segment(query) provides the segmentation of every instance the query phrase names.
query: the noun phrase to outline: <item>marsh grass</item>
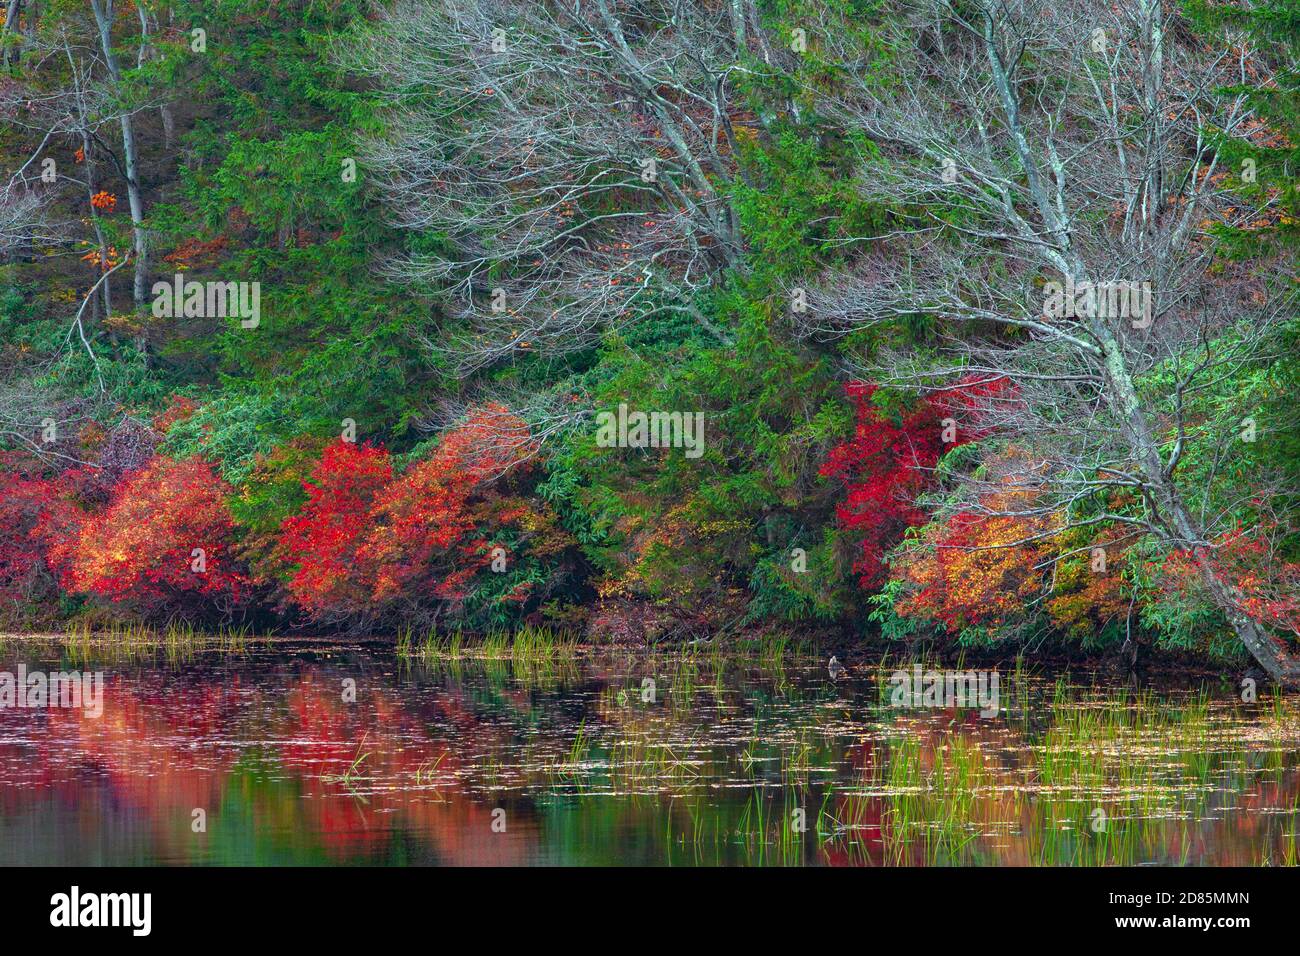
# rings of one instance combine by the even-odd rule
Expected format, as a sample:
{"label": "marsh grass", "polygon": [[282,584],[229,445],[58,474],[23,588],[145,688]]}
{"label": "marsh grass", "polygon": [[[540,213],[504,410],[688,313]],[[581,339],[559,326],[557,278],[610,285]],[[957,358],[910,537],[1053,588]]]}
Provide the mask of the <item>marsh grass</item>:
{"label": "marsh grass", "polygon": [[[993,863],[1052,865],[1179,864],[1202,858],[1206,826],[1217,826],[1242,793],[1286,793],[1284,805],[1270,806],[1285,834],[1260,861],[1277,864],[1296,859],[1295,832],[1300,815],[1300,771],[1279,745],[1297,732],[1295,699],[1264,700],[1249,713],[1203,692],[1166,695],[1044,682],[1022,671],[1008,677],[1021,701],[991,721],[948,711],[903,712],[880,708],[875,721],[857,720],[816,693],[752,699],[751,729],[719,733],[718,714],[739,713],[715,675],[712,655],[660,656],[664,693],[655,704],[639,700],[637,682],[607,685],[593,699],[597,721],[584,720],[560,752],[537,760],[552,793],[671,801],[664,839],[689,858],[778,864],[798,861],[817,851],[851,861],[890,865]],[[856,776],[846,776],[842,745],[834,742],[855,730],[868,745]],[[748,790],[740,816],[715,800],[720,787]],[[804,809],[811,838],[795,830],[785,814],[796,807]],[[781,794],[800,794],[797,805],[773,802]],[[802,708],[802,723],[789,723],[790,706]]]}
{"label": "marsh grass", "polygon": [[[853,667],[853,680],[832,685],[821,658],[800,659],[800,649],[776,636],[739,657],[721,640],[642,652],[579,648],[573,638],[543,628],[472,636],[460,631],[398,632],[395,649],[414,685],[471,687],[457,706],[467,714],[493,714],[464,742],[451,729],[437,742],[458,756],[451,771],[430,763],[404,768],[398,787],[413,784],[432,800],[459,787],[474,795],[506,788],[615,814],[650,813],[676,860],[786,864],[824,859],[906,866],[942,864],[1087,865],[1224,862],[1296,865],[1300,809],[1300,698],[1274,691],[1251,703],[1207,691],[1160,693],[1083,684],[1075,677],[1042,677],[1021,660],[1002,672],[1000,714],[984,720],[967,708],[890,708],[885,694],[892,671],[918,663],[912,657]],[[80,626],[48,640],[54,655],[85,663],[147,661],[176,666],[207,652],[245,653],[258,639],[239,629],[205,635],[182,625],[161,629]],[[385,770],[362,740],[354,759],[325,779],[348,788],[383,787]],[[806,832],[793,826],[792,810],[805,810]],[[641,696],[645,677],[655,679],[655,695]],[[938,659],[920,660],[924,670],[946,669]],[[874,675],[882,691],[879,700],[867,681]]]}
{"label": "marsh grass", "polygon": [[368,734],[364,734],[359,742],[352,762],[342,774],[327,774],[321,776],[321,780],[326,783],[339,784],[349,789],[354,789],[356,785],[365,774],[363,769],[372,752],[364,750]]}
{"label": "marsh grass", "polygon": [[432,628],[419,639],[410,628],[398,630],[395,649],[398,659],[407,663],[466,659],[507,660],[532,666],[576,657],[581,648],[574,635],[543,627],[526,626],[511,632],[498,630],[486,633],[475,638],[458,629],[443,631]]}
{"label": "marsh grass", "polygon": [[[1233,722],[1201,691],[1170,700],[1146,691],[1123,690],[1083,695],[1062,680],[1051,689],[1047,726],[1039,736],[1022,740],[1009,754],[1004,730],[975,728],[935,735],[931,725],[912,718],[906,736],[890,735],[854,790],[842,791],[824,811],[831,838],[895,866],[1006,859],[998,847],[1017,846],[1016,862],[1043,865],[1132,865],[1150,862],[1185,863],[1197,838],[1197,824],[1225,811],[1216,796],[1259,786],[1261,769],[1280,783],[1290,771],[1277,750],[1265,750],[1250,767]],[[1267,710],[1274,725],[1284,726],[1295,708],[1272,703]],[[1294,859],[1294,838],[1281,847],[1280,860]]]}
{"label": "marsh grass", "polygon": [[[764,791],[755,792],[745,804],[735,831],[735,838],[746,848],[750,860],[758,866],[798,866],[805,862],[808,845],[807,831],[809,814],[806,805],[806,794],[798,790],[782,790],[780,800]],[[802,814],[802,823],[796,824],[796,810]]]}
{"label": "marsh grass", "polygon": [[[190,662],[201,654],[241,655],[247,653],[255,641],[248,626],[225,627],[212,631],[202,631],[187,623],[172,623],[160,629],[145,625],[112,623],[106,626],[97,627],[87,620],[73,621],[66,631],[50,638],[44,650],[58,654],[70,663],[79,666],[167,662],[171,667]],[[262,635],[268,640],[272,635]]]}

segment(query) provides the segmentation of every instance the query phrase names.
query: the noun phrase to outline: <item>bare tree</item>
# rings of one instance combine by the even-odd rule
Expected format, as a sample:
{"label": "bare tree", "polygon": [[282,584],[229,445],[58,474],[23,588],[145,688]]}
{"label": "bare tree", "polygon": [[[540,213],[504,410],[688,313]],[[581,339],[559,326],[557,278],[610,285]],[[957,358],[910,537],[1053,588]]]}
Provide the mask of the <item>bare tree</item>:
{"label": "bare tree", "polygon": [[[95,271],[68,322],[61,350],[85,351],[98,387],[96,402],[112,407],[95,342],[100,332],[98,322],[112,313],[111,287],[115,275],[132,263],[133,253],[120,255],[111,247],[101,217],[92,200],[99,188],[98,169],[104,159],[120,172],[125,167],[102,133],[119,126],[119,103],[102,81],[105,68],[98,33],[86,31],[87,22],[68,19],[51,23],[29,42],[29,69],[22,80],[0,86],[0,112],[10,129],[29,144],[30,155],[0,187],[0,255],[63,255],[74,261],[73,283],[80,284],[88,267]],[[64,398],[50,377],[55,357],[19,355],[0,371],[6,385],[0,392],[0,431],[5,441],[53,464],[75,461],[75,450],[63,440],[94,410]],[[58,146],[79,146],[77,164],[55,159]],[[44,437],[52,433],[61,436],[57,442]]]}
{"label": "bare tree", "polygon": [[38,222],[43,205],[41,196],[15,179],[11,179],[0,186],[0,256],[4,256],[12,249],[29,243],[34,225]]}
{"label": "bare tree", "polygon": [[691,301],[727,267],[743,267],[741,236],[727,189],[736,178],[737,127],[749,122],[734,90],[748,28],[758,21],[750,0],[427,0],[397,4],[344,60],[379,86],[387,102],[390,135],[369,145],[363,168],[383,182],[400,226],[446,237],[442,247],[393,267],[403,279],[452,290],[451,312],[468,321],[470,333],[449,344],[440,330],[428,338],[434,347],[450,349],[465,375],[520,351],[560,352],[588,346],[604,329],[662,310],[684,310],[721,341],[728,340]]}
{"label": "bare tree", "polygon": [[3,25],[0,29],[0,44],[3,44],[3,66],[7,69],[11,63],[12,49],[8,37],[16,33],[22,9],[22,0],[8,0],[6,7],[5,17]]}
{"label": "bare tree", "polygon": [[[133,298],[137,309],[142,309],[147,301],[148,279],[148,240],[144,222],[144,205],[139,173],[139,163],[132,109],[124,108],[119,111],[118,119],[121,131],[124,177],[127,183],[128,200],[134,235],[133,257],[134,263]],[[123,76],[113,48],[112,31],[115,13],[114,0],[90,0],[101,43],[103,57],[112,85],[120,93],[123,88]],[[142,11],[140,20],[143,44],[147,29],[147,21]]]}
{"label": "bare tree", "polygon": [[[89,201],[102,187],[105,163],[126,182],[133,243],[124,256],[133,268],[133,299],[138,309],[148,304],[148,237],[144,221],[144,201],[134,115],[147,107],[136,90],[129,90],[112,46],[113,4],[92,0],[84,17],[68,15],[48,19],[40,33],[28,40],[30,69],[22,80],[0,87],[0,107],[15,126],[39,143],[32,160],[45,149],[71,140],[78,148],[79,174],[69,174],[61,163],[54,185],[49,185],[43,168],[29,169],[32,159],[19,173],[24,183],[39,185],[46,207],[55,205],[61,187],[72,185],[83,189]],[[88,218],[80,220],[92,228],[100,266],[107,271],[123,259],[108,242],[100,212],[91,201]],[[76,219],[49,235],[48,245],[75,250],[78,244]],[[100,299],[89,314],[90,320],[112,313],[112,282],[95,282]],[[140,10],[141,42],[137,64],[146,57],[149,18]],[[136,340],[143,352],[146,344],[143,331]],[[112,142],[120,135],[120,149]]]}
{"label": "bare tree", "polygon": [[[895,208],[919,210],[850,272],[825,276],[810,296],[807,332],[830,335],[919,314],[936,320],[938,361],[889,353],[874,371],[887,382],[921,388],[950,387],[959,376],[1009,383],[983,412],[1012,441],[1036,451],[1019,480],[1035,493],[1003,498],[1031,503],[1025,515],[1059,514],[1074,523],[1119,522],[1159,551],[1190,553],[1204,588],[1250,653],[1273,678],[1300,684],[1300,660],[1250,612],[1232,580],[1216,571],[1215,549],[1228,507],[1214,508],[1204,475],[1197,486],[1179,470],[1190,442],[1216,442],[1213,455],[1231,455],[1238,422],[1208,421],[1189,412],[1189,403],[1235,370],[1263,359],[1277,323],[1296,313],[1277,263],[1258,262],[1213,276],[1212,225],[1246,227],[1273,214],[1233,192],[1223,144],[1267,133],[1236,89],[1267,81],[1268,67],[1256,59],[1245,36],[1214,49],[1192,35],[1173,4],[1144,0],[1118,5],[1092,0],[1061,4],[1050,0],[898,0],[881,22],[881,44],[898,55],[892,86],[863,68],[864,52],[840,43],[845,34],[829,11],[816,33],[828,59],[843,64],[839,85],[820,97],[826,115],[867,135],[884,156],[872,161],[862,188]],[[1094,504],[1112,490],[1133,496],[1138,506],[1112,511]]]}
{"label": "bare tree", "polygon": [[462,424],[472,416],[480,428],[493,437],[490,446],[478,450],[479,457],[504,459],[504,468],[494,479],[538,458],[547,444],[559,435],[581,426],[592,418],[591,400],[584,389],[544,390],[492,383],[487,387],[471,386],[463,395],[442,395],[414,422],[422,432],[441,433]]}
{"label": "bare tree", "polygon": [[[30,204],[37,201],[42,213],[39,229],[28,239],[28,245],[35,241],[82,256],[79,221],[92,227],[100,269],[109,271],[118,257],[109,245],[100,213],[92,201],[100,187],[98,170],[101,157],[123,174],[126,166],[103,136],[105,128],[119,125],[121,108],[99,77],[104,69],[97,34],[92,46],[76,39],[76,24],[63,23],[32,43],[32,70],[27,82],[13,84],[0,91],[0,113],[35,144],[29,159],[12,175],[7,191],[11,196],[20,190]],[[48,213],[64,198],[67,186],[83,191],[88,216],[51,221]],[[79,147],[79,174],[69,173],[67,162],[47,170],[46,164],[55,162],[51,152],[56,145],[70,141]],[[111,282],[96,281],[93,289],[101,296],[89,318],[106,317],[112,313]],[[57,84],[40,84],[36,76],[42,72],[58,76]]]}

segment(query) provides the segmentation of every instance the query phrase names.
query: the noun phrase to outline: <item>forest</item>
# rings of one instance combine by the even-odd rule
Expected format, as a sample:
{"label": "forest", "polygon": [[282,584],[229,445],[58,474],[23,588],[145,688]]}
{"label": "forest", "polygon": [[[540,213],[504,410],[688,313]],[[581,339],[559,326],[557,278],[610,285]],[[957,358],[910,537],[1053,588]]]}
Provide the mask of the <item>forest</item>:
{"label": "forest", "polygon": [[1300,192],[1300,4],[1295,0],[85,0],[6,0],[0,57],[0,629],[23,634],[130,623],[324,634],[551,629],[587,642],[639,645],[794,630],[832,635],[845,646],[1184,662],[1300,687]]}

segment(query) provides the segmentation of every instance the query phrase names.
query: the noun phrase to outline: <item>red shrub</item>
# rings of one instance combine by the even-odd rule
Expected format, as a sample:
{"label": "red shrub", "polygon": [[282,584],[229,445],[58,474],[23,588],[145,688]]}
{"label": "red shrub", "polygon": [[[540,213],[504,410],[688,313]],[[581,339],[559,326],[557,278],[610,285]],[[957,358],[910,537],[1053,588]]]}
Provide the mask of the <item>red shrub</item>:
{"label": "red shrub", "polygon": [[[372,599],[379,603],[396,597],[407,587],[426,585],[440,598],[455,599],[462,596],[464,584],[489,561],[490,543],[474,534],[477,521],[470,508],[470,498],[477,488],[525,458],[531,447],[526,424],[502,407],[494,405],[476,409],[465,423],[449,432],[430,457],[411,468],[382,493],[371,512],[371,532],[361,554],[364,560],[373,563],[375,571]],[[452,566],[435,571],[433,566],[439,557],[453,557]],[[499,523],[519,517],[517,511],[494,515]]]}
{"label": "red shrub", "polygon": [[894,420],[871,401],[879,387],[871,383],[850,383],[845,390],[855,404],[856,420],[853,438],[833,448],[819,471],[822,476],[841,479],[847,486],[847,499],[836,509],[840,525],[861,535],[860,554],[853,566],[863,588],[875,588],[882,584],[884,552],[900,541],[908,528],[924,523],[928,516],[917,500],[931,484],[933,469],[949,448],[977,440],[987,434],[981,423],[993,404],[1012,392],[1006,379],[967,378],[952,388],[926,396]]}
{"label": "red shrub", "polygon": [[391,459],[385,449],[339,441],[327,446],[305,487],[309,499],[299,514],[287,518],[282,525],[285,550],[299,560],[299,568],[287,585],[292,598],[304,609],[318,616],[330,613],[354,614],[366,610],[372,586],[356,556],[367,530],[369,511],[377,495],[392,479]]}
{"label": "red shrub", "polygon": [[82,521],[82,511],[74,501],[94,492],[95,475],[91,469],[71,469],[48,477],[40,463],[13,453],[0,453],[0,618],[33,621],[50,616],[60,558],[58,547],[74,537]]}
{"label": "red shrub", "polygon": [[12,469],[16,463],[6,457],[0,460],[0,487],[0,618],[11,619],[27,612],[40,571],[44,563],[44,550],[39,541],[30,534],[37,525],[50,494],[49,481]]}
{"label": "red shrub", "polygon": [[[1203,559],[1217,578],[1228,590],[1238,608],[1265,628],[1276,629],[1289,636],[1300,637],[1300,562],[1289,561],[1276,552],[1272,538],[1278,531],[1271,521],[1262,521],[1250,533],[1241,525],[1224,534],[1203,552]],[[1147,570],[1157,576],[1174,600],[1188,604],[1209,603],[1196,554],[1187,549],[1174,552],[1158,563],[1150,564]]]}
{"label": "red shrub", "polygon": [[198,404],[188,397],[173,395],[167,408],[153,418],[153,429],[162,435],[166,435],[172,425],[184,421],[193,416],[198,409]]}
{"label": "red shrub", "polygon": [[944,451],[942,417],[935,404],[924,400],[895,423],[871,401],[878,388],[874,384],[852,383],[846,389],[855,406],[856,422],[853,438],[833,448],[820,470],[821,476],[839,478],[847,485],[847,499],[836,509],[840,525],[861,535],[860,553],[853,566],[863,588],[875,588],[882,580],[884,551],[899,540],[907,528],[922,523],[927,516],[915,501],[929,483],[931,472]]}
{"label": "red shrub", "polygon": [[50,555],[68,590],[104,597],[115,602],[130,602],[146,613],[240,600],[248,581],[233,559],[234,525],[225,500],[231,491],[208,463],[199,459],[176,461],[159,455],[143,467],[126,475],[115,488],[106,510],[93,516],[64,506],[52,513],[38,532],[49,542]]}
{"label": "red shrub", "polygon": [[[401,598],[416,603],[459,599],[468,580],[490,560],[490,543],[477,532],[481,517],[471,502],[483,485],[528,456],[532,449],[526,424],[499,405],[477,408],[466,423],[449,431],[431,456],[393,479],[390,457],[382,449],[338,443],[328,447],[307,488],[311,498],[301,512],[283,523],[285,545],[301,564],[288,585],[294,601],[316,616],[375,613]],[[498,524],[518,518],[517,510],[499,510],[492,516]]]}

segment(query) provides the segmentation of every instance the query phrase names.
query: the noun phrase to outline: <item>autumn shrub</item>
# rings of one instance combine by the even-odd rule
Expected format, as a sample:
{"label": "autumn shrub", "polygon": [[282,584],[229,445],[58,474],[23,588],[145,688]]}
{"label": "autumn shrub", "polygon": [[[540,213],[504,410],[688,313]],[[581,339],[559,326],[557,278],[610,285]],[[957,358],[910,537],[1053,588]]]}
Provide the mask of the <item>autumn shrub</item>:
{"label": "autumn shrub", "polygon": [[195,401],[185,396],[173,395],[165,409],[153,418],[152,426],[159,435],[166,436],[175,425],[187,421],[194,416],[199,407]]}
{"label": "autumn shrub", "polygon": [[[425,586],[439,599],[454,600],[462,598],[466,584],[488,561],[489,542],[478,534],[469,506],[470,495],[483,483],[497,476],[510,464],[503,446],[495,447],[478,417],[450,432],[427,459],[412,466],[379,495],[370,512],[371,530],[358,555],[373,575],[372,600],[379,605],[397,598],[408,588]],[[505,524],[517,518],[518,511],[497,516]]]}
{"label": "autumn shrub", "polygon": [[[1293,640],[1300,636],[1300,563],[1276,551],[1280,530],[1265,521],[1251,527],[1237,525],[1218,537],[1204,549],[1204,557],[1213,573],[1233,597],[1236,607],[1277,638]],[[1160,645],[1207,652],[1213,656],[1232,656],[1240,651],[1221,608],[1210,594],[1193,550],[1189,548],[1143,561],[1135,568],[1147,599],[1142,608],[1142,619],[1156,634]]]}
{"label": "autumn shrub", "polygon": [[853,436],[832,449],[819,470],[822,476],[844,482],[847,498],[836,508],[839,525],[858,537],[858,553],[852,567],[864,589],[876,589],[885,582],[885,552],[901,540],[907,529],[923,524],[929,516],[920,498],[933,487],[935,467],[948,450],[986,437],[989,403],[1004,400],[1009,391],[1005,380],[965,379],[949,389],[934,392],[896,411],[886,411],[876,400],[880,394],[878,385],[856,381],[845,388],[855,411]]}
{"label": "autumn shrub", "polygon": [[179,461],[159,455],[140,468],[127,474],[114,489],[103,511],[82,510],[68,505],[69,496],[64,496],[62,506],[40,527],[40,534],[48,543],[50,558],[66,589],[126,606],[146,616],[174,615],[198,616],[216,611],[227,614],[248,598],[248,578],[234,555],[235,527],[226,500],[231,491],[207,461],[195,458]]}
{"label": "autumn shrub", "polygon": [[[540,519],[522,499],[507,499],[493,489],[494,481],[528,460],[533,450],[526,424],[499,405],[475,408],[465,422],[447,432],[431,453],[396,476],[390,455],[383,449],[340,441],[327,447],[305,488],[309,497],[301,511],[283,522],[283,544],[299,563],[287,586],[294,601],[315,618],[370,619],[387,615],[420,616],[462,604],[469,595],[471,581],[496,558],[507,569],[517,558],[492,539],[493,530]],[[500,597],[507,602],[521,603],[529,589],[521,581]]]}
{"label": "autumn shrub", "polygon": [[846,390],[855,410],[854,436],[832,449],[819,473],[824,477],[839,479],[847,485],[846,499],[837,509],[839,524],[859,536],[859,550],[853,566],[862,588],[870,589],[880,585],[884,570],[883,559],[886,549],[899,540],[907,528],[923,523],[927,516],[917,501],[943,451],[939,410],[932,403],[924,401],[895,419],[872,402],[879,386],[865,383],[851,383]]}
{"label": "autumn shrub", "polygon": [[1051,592],[1045,607],[1052,625],[1061,636],[1089,648],[1102,647],[1120,638],[1135,619],[1135,602],[1132,585],[1124,580],[1130,565],[1130,536],[1119,525],[1086,525],[1064,531],[1050,543],[1055,560],[1051,582]]}
{"label": "autumn shrub", "polygon": [[54,481],[43,475],[39,465],[16,453],[0,453],[0,622],[14,625],[36,619],[42,610],[39,605],[53,597],[53,579],[46,571],[46,550],[44,541],[34,533],[50,508]]}
{"label": "autumn shrub", "polygon": [[[876,619],[914,630],[920,625],[935,626],[947,636],[964,642],[1001,640],[1035,634],[1098,649],[1121,637],[1134,609],[1134,588],[1125,576],[1131,565],[1131,535],[1122,524],[1093,522],[1069,524],[1059,512],[1044,508],[1033,482],[1035,468],[1025,454],[1006,448],[985,461],[979,473],[988,490],[979,495],[976,505],[942,513],[891,556],[891,583],[886,590],[890,607],[877,600]],[[1118,512],[1122,502],[1111,502]]]}
{"label": "autumn shrub", "polygon": [[[1040,548],[1025,540],[1043,531],[1042,522],[1017,517],[962,511],[925,534],[921,554],[901,554],[896,563],[896,573],[909,589],[895,607],[901,616],[918,616],[941,625],[950,635],[959,636],[973,630],[1013,632],[1028,620],[1030,605],[1043,594],[1044,580],[1038,563]],[[998,507],[999,503],[994,496],[985,502],[991,507]]]}
{"label": "autumn shrub", "polygon": [[387,450],[340,440],[326,447],[304,488],[308,498],[300,512],[285,519],[282,526],[283,547],[297,560],[297,568],[286,585],[292,598],[303,610],[316,617],[361,615],[369,609],[373,583],[367,569],[356,557],[366,538],[368,513],[377,496],[392,479],[392,462]]}

